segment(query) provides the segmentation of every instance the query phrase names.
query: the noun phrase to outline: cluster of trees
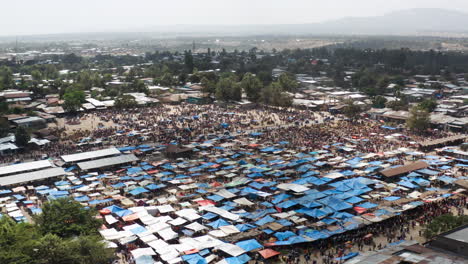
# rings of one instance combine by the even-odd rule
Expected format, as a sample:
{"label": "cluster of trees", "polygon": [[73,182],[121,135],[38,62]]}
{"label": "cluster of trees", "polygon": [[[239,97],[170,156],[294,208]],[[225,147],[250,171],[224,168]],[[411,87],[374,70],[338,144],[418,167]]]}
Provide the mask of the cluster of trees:
{"label": "cluster of trees", "polygon": [[108,263],[112,260],[113,254],[112,250],[108,249],[98,234],[97,231],[102,222],[94,217],[96,213],[93,209],[86,209],[79,203],[70,199],[59,199],[44,204],[43,213],[34,218],[35,224],[23,223],[17,223],[6,217],[0,218],[0,263],[23,264],[101,264]]}
{"label": "cluster of trees", "polygon": [[410,109],[410,113],[409,117],[406,121],[407,127],[413,131],[421,133],[427,130],[430,126],[430,113],[434,111],[437,106],[437,102],[432,99],[427,99],[414,106]]}
{"label": "cluster of trees", "polygon": [[464,215],[456,216],[452,214],[446,214],[435,218],[423,228],[423,234],[428,240],[440,234],[451,230],[464,225],[468,224],[468,215]]}
{"label": "cluster of trees", "polygon": [[65,93],[63,96],[64,102],[63,107],[65,111],[72,112],[76,112],[80,109],[82,104],[86,102],[85,100],[86,98],[84,91],[79,89],[73,88],[69,88]]}
{"label": "cluster of trees", "polygon": [[138,105],[134,97],[130,95],[120,95],[115,98],[114,107],[125,109],[123,108],[132,108],[137,106]]}
{"label": "cluster of trees", "polygon": [[206,78],[202,79],[202,83],[205,88],[205,92],[214,93],[217,99],[221,101],[240,101],[242,98],[242,93],[245,92],[247,99],[255,103],[262,103],[270,105],[286,107],[292,105],[292,97],[289,93],[294,93],[298,87],[298,83],[296,82],[294,77],[289,74],[285,73],[279,76],[278,80],[265,85],[258,77],[251,73],[246,73],[239,79],[237,75],[229,73],[225,73],[218,79],[210,80]]}

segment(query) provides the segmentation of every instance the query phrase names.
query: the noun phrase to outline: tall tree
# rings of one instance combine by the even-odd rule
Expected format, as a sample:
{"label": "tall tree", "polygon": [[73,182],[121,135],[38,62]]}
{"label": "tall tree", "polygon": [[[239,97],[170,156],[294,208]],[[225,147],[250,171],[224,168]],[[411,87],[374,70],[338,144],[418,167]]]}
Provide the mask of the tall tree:
{"label": "tall tree", "polygon": [[193,56],[191,51],[189,50],[184,52],[184,61],[185,67],[188,73],[193,73],[194,67],[194,61]]}
{"label": "tall tree", "polygon": [[18,126],[15,132],[15,143],[19,146],[23,147],[27,146],[27,145],[31,138],[28,132],[24,127],[20,126]]}
{"label": "tall tree", "polygon": [[217,100],[224,101],[240,101],[242,96],[242,90],[240,86],[236,82],[233,77],[224,77],[226,78],[221,78],[216,87],[216,96]]}
{"label": "tall tree", "polygon": [[260,80],[252,74],[250,73],[246,73],[243,77],[241,84],[242,88],[244,89],[248,99],[253,102],[258,102],[260,98],[260,94],[263,87],[263,86]]}
{"label": "tall tree", "polygon": [[63,97],[64,101],[64,106],[63,104],[64,110],[71,112],[75,112],[78,111],[81,107],[81,106],[85,101],[85,94],[82,90],[74,89],[70,89],[65,92],[65,93]]}
{"label": "tall tree", "polygon": [[292,92],[292,93],[296,92],[296,91],[299,86],[298,82],[296,80],[293,75],[286,73],[284,73],[280,75],[278,81],[284,91]]}
{"label": "tall tree", "polygon": [[437,102],[433,99],[424,99],[420,104],[419,102],[418,107],[422,109],[427,111],[428,112],[433,112],[437,107]]}
{"label": "tall tree", "polygon": [[344,106],[343,111],[344,115],[354,121],[356,119],[359,117],[363,110],[362,109],[359,105],[355,104],[353,100],[347,100],[345,103],[345,108]]}
{"label": "tall tree", "polygon": [[406,122],[407,127],[412,130],[420,133],[426,130],[430,125],[430,116],[429,112],[417,106],[415,106],[410,109],[410,114]]}
{"label": "tall tree", "polygon": [[262,89],[261,96],[261,100],[264,104],[282,107],[287,107],[291,106],[293,101],[292,97],[287,94],[283,89],[280,83],[277,82],[273,82],[268,86]]}
{"label": "tall tree", "polygon": [[387,104],[387,99],[385,97],[381,96],[376,96],[373,100],[373,104],[371,105],[375,108],[385,108],[386,102]]}
{"label": "tall tree", "polygon": [[57,235],[64,238],[82,235],[87,235],[96,234],[98,228],[102,225],[102,221],[95,219],[96,211],[92,209],[85,209],[80,203],[68,198],[63,198],[55,200],[43,204],[43,213],[35,217],[35,220],[42,233],[48,233]]}

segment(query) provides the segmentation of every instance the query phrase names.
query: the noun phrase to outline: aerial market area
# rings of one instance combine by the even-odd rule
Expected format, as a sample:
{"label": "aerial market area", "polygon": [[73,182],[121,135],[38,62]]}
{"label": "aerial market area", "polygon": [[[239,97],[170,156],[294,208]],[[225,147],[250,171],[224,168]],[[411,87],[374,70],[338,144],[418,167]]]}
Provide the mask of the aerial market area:
{"label": "aerial market area", "polygon": [[[467,136],[468,120],[468,76],[462,72],[465,61],[449,71],[451,60],[467,57],[463,54],[439,53],[446,58],[424,68],[425,57],[432,58],[433,52],[375,50],[374,55],[351,49],[329,51],[322,49],[266,52],[253,49],[247,52],[221,50],[193,53],[156,52],[143,55],[130,49],[113,51],[132,55],[113,54],[108,50],[92,50],[100,54],[86,55],[90,50],[81,50],[82,54],[38,53],[8,53],[0,72],[0,263],[84,263],[188,264],[301,263],[326,264],[351,263],[467,263],[467,228],[468,150]],[[407,57],[405,66],[398,67],[398,58]],[[345,62],[346,53],[357,62]]]}

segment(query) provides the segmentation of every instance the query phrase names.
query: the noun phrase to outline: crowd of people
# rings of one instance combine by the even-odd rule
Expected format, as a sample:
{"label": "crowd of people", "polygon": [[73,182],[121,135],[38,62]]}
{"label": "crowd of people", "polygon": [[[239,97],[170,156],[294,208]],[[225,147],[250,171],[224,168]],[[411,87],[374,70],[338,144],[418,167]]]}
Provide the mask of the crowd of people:
{"label": "crowd of people", "polygon": [[[0,164],[11,163],[16,161],[35,160],[46,158],[56,158],[62,155],[83,151],[88,151],[98,147],[107,146],[119,146],[145,144],[165,145],[171,142],[186,144],[198,140],[206,140],[208,136],[224,133],[248,133],[254,131],[264,132],[264,138],[273,138],[278,141],[288,141],[294,146],[305,147],[312,150],[326,144],[346,143],[351,140],[360,140],[359,150],[369,152],[383,152],[422,141],[428,138],[440,138],[448,136],[448,132],[438,131],[421,137],[401,128],[403,136],[389,141],[385,137],[396,132],[381,127],[381,123],[374,120],[364,119],[353,122],[346,120],[339,115],[333,116],[326,112],[316,112],[290,108],[286,109],[269,107],[261,107],[250,109],[238,107],[225,108],[214,105],[202,105],[183,104],[179,105],[164,105],[142,108],[129,109],[124,111],[115,109],[102,110],[90,113],[83,113],[76,117],[65,117],[64,126],[53,125],[48,129],[49,135],[56,139],[41,147],[28,148],[13,155],[3,155],[0,159]],[[91,125],[87,127],[81,125],[80,121],[91,120]]]}

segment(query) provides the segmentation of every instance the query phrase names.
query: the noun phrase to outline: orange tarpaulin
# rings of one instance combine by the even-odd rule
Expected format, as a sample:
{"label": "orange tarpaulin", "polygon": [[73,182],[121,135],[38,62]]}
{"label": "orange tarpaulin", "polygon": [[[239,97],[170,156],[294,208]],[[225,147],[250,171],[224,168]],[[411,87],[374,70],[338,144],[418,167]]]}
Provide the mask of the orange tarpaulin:
{"label": "orange tarpaulin", "polygon": [[103,215],[107,215],[111,213],[112,212],[108,209],[101,209],[103,210],[99,210],[99,213]]}
{"label": "orange tarpaulin", "polygon": [[159,170],[151,170],[146,172],[149,174],[155,174],[159,172]]}
{"label": "orange tarpaulin", "polygon": [[183,252],[187,255],[197,253],[200,251],[197,249],[190,249],[192,250],[185,251]]}
{"label": "orange tarpaulin", "polygon": [[247,146],[254,148],[259,146],[259,144],[250,144]]}
{"label": "orange tarpaulin", "polygon": [[123,220],[127,222],[129,221],[133,221],[139,219],[139,218],[138,214],[135,213],[133,214],[122,217]]}
{"label": "orange tarpaulin", "polygon": [[271,249],[265,249],[260,251],[259,250],[259,254],[265,259],[267,259],[280,254],[281,253]]}

